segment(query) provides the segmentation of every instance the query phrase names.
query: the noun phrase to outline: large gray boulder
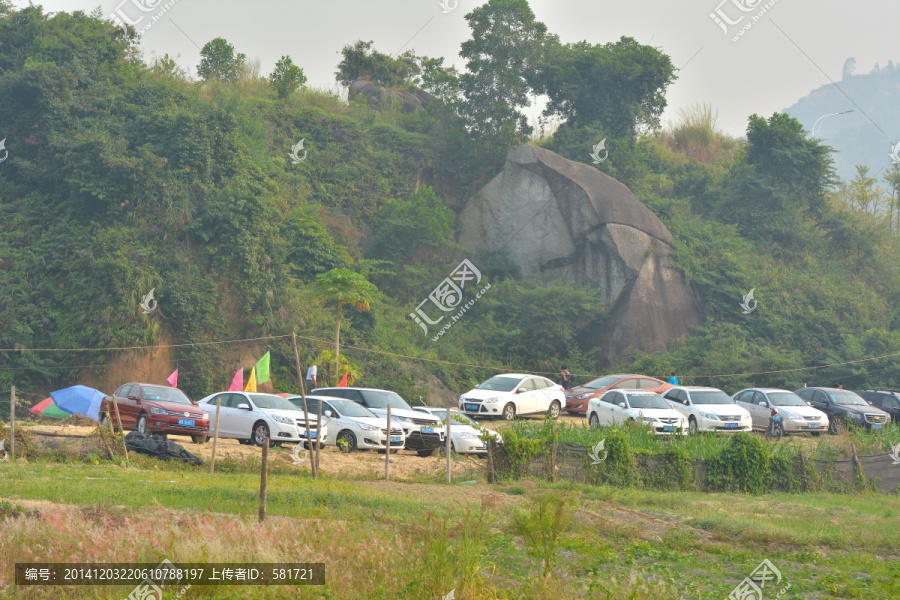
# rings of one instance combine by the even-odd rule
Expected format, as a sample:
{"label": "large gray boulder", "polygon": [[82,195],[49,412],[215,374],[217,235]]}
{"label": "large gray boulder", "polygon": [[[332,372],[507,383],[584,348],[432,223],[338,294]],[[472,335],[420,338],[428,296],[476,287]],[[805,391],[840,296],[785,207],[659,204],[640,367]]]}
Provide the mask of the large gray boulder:
{"label": "large gray boulder", "polygon": [[601,360],[610,361],[628,347],[648,352],[664,349],[685,336],[698,321],[698,308],[692,292],[680,273],[672,267],[671,250],[672,236],[660,220],[623,184],[590,166],[568,160],[551,151],[524,144],[509,153],[504,169],[466,204],[461,215],[460,243],[469,248],[505,252],[525,277],[535,277],[547,282],[577,284],[594,283],[610,306],[610,315],[596,335]]}
{"label": "large gray boulder", "polygon": [[365,98],[371,108],[378,109],[385,109],[392,108],[406,114],[422,109],[435,100],[434,96],[427,92],[411,85],[404,88],[397,88],[385,87],[373,81],[365,79],[359,79],[351,83],[348,90],[348,98],[351,103],[361,97]]}

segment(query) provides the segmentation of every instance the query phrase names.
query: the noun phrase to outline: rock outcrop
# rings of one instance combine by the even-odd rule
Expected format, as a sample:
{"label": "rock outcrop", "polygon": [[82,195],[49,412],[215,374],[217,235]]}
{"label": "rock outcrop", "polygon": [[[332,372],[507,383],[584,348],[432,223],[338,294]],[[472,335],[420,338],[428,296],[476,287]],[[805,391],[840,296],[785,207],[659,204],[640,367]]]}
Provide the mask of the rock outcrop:
{"label": "rock outcrop", "polygon": [[349,101],[353,102],[361,94],[366,100],[371,108],[382,109],[394,107],[406,114],[422,109],[435,100],[434,96],[414,86],[406,88],[395,88],[385,87],[371,80],[359,79],[350,84],[348,94]]}
{"label": "rock outcrop", "polygon": [[523,275],[557,283],[595,283],[610,306],[610,315],[596,334],[601,360],[609,361],[628,347],[649,352],[664,349],[686,335],[698,321],[699,313],[695,298],[680,272],[672,268],[671,249],[672,236],[660,220],[623,184],[590,166],[568,160],[551,151],[525,144],[509,153],[503,170],[466,204],[461,215],[460,243],[473,250],[478,248],[505,252]]}

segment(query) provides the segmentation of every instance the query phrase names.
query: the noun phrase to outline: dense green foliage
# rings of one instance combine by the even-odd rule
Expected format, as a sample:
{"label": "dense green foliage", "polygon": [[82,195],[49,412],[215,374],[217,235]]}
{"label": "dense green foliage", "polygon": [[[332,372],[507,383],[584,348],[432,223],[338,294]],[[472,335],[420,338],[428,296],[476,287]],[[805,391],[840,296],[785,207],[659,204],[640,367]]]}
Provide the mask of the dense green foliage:
{"label": "dense green foliage", "polygon": [[[296,392],[295,358],[288,338],[246,345],[188,344],[299,333],[303,366],[333,347],[338,316],[343,343],[380,352],[344,348],[363,385],[387,385],[411,399],[431,396],[434,375],[457,394],[500,369],[555,373],[566,363],[583,381],[608,369],[679,375],[684,382],[718,385],[731,391],[750,384],[788,386],[842,379],[849,387],[900,386],[891,358],[808,372],[795,369],[900,353],[900,277],[896,270],[900,248],[888,225],[834,191],[828,150],[787,116],[751,117],[746,142],[725,139],[700,121],[666,135],[654,133],[673,71],[666,55],[626,38],[607,44],[561,44],[520,0],[492,0],[468,15],[473,37],[463,47],[471,68],[463,75],[442,67],[442,59],[417,59],[411,52],[392,59],[363,42],[348,47],[338,68],[345,83],[363,75],[392,86],[419,81],[440,99],[409,115],[302,88],[302,70],[285,59],[268,79],[256,77],[225,39],[206,44],[199,82],[190,81],[168,57],[143,65],[129,38],[95,16],[0,7],[0,116],[9,156],[0,168],[0,347],[24,350],[3,352],[0,389],[12,384],[37,394],[69,384],[91,371],[101,379],[118,352],[30,353],[33,348],[100,348],[171,343],[183,388],[196,398],[222,388],[246,356],[272,349],[275,389]],[[703,322],[684,344],[653,355],[630,352],[608,367],[594,361],[596,334],[608,311],[593,288],[522,280],[502,254],[474,254],[454,243],[454,212],[498,170],[503,154],[529,132],[516,114],[541,89],[550,95],[552,112],[568,119],[544,144],[573,159],[587,163],[590,147],[606,136],[611,158],[598,167],[630,186],[673,232],[676,264],[698,296]],[[438,341],[409,317],[465,257],[480,268],[487,291]],[[315,290],[316,279],[337,269],[378,287],[367,292],[368,313]],[[613,104],[597,100],[594,76],[624,91]],[[738,302],[754,287],[759,309],[743,315]],[[159,309],[144,315],[139,302],[153,288]],[[288,154],[301,139],[308,157],[295,165]],[[554,72],[545,62],[555,51],[565,58]],[[863,199],[867,184],[862,178],[856,196]],[[500,50],[491,40],[516,41]]]}

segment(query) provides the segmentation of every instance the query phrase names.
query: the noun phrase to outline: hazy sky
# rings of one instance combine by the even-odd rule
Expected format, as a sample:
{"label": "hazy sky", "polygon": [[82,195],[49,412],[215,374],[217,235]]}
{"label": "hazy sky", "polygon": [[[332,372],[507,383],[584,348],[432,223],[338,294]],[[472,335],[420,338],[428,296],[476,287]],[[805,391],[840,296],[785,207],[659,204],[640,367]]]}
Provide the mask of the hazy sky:
{"label": "hazy sky", "polygon": [[[782,110],[821,85],[840,80],[844,62],[850,55],[857,59],[856,73],[867,73],[875,63],[900,62],[900,0],[664,0],[530,0],[534,14],[565,42],[605,43],[626,35],[666,52],[679,70],[679,79],[670,87],[665,122],[677,118],[678,109],[699,102],[709,102],[718,112],[720,126],[732,135],[743,135],[749,114],[767,115]],[[334,73],[341,47],[358,39],[373,40],[378,50],[394,54],[406,45],[420,55],[445,57],[445,64],[465,65],[458,55],[460,43],[470,36],[464,16],[482,0],[444,0],[453,10],[444,14],[439,0],[101,0],[47,0],[41,3],[47,11],[90,11],[100,6],[105,16],[118,9],[132,20],[144,16],[137,29],[143,27],[168,4],[173,4],[144,35],[141,45],[148,59],[167,53],[195,77],[200,48],[213,37],[224,37],[250,58],[260,58],[264,74],[269,72],[280,55],[289,54],[304,70],[311,86],[336,90]],[[765,12],[735,43],[730,39],[760,11]],[[710,15],[720,9],[719,19],[741,22],[728,27],[728,36]],[[144,14],[132,4],[142,2],[156,9]],[[12,0],[19,8],[28,4],[28,0]],[[888,131],[892,138],[900,139],[900,131]],[[847,106],[834,106],[836,113]]]}

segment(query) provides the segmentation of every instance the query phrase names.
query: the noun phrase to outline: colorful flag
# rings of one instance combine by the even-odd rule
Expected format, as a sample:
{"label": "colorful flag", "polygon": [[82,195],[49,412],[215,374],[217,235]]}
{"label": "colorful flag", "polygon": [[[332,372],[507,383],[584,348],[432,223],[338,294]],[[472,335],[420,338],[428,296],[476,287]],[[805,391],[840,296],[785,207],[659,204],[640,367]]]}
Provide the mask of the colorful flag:
{"label": "colorful flag", "polygon": [[338,385],[338,387],[348,387],[348,382],[349,370],[346,370],[341,380]]}
{"label": "colorful flag", "polygon": [[257,380],[258,385],[268,382],[270,378],[270,353],[268,350],[265,355],[258,361],[256,366]]}
{"label": "colorful flag", "polygon": [[231,385],[227,391],[241,391],[243,387],[243,370],[241,367],[236,373],[233,378]]}
{"label": "colorful flag", "polygon": [[255,368],[251,369],[251,374],[248,380],[247,386],[245,387],[244,391],[251,392],[257,392],[256,383],[257,383],[256,376]]}
{"label": "colorful flag", "polygon": [[177,387],[178,373],[178,369],[176,369],[167,379],[167,380],[170,384],[173,387]]}

